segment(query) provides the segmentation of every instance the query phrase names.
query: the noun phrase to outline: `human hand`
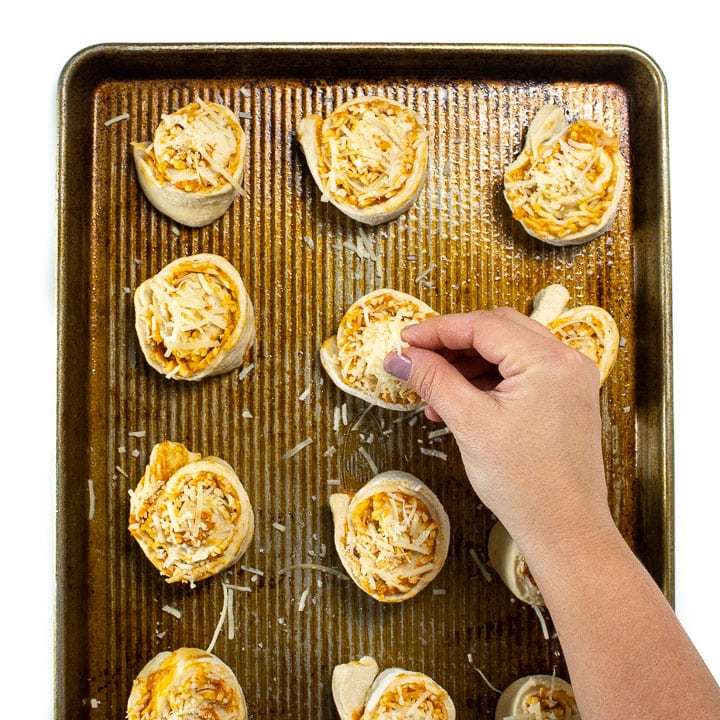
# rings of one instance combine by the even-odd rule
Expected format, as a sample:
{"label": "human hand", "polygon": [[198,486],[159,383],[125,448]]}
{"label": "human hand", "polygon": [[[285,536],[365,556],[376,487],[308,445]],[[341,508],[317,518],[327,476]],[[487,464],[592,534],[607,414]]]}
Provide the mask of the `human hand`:
{"label": "human hand", "polygon": [[399,355],[393,351],[385,360],[385,370],[408,383],[425,401],[427,417],[444,422],[456,438],[470,483],[482,501],[499,517],[533,566],[533,557],[556,551],[569,552],[573,543],[590,534],[615,530],[608,506],[602,454],[599,403],[600,376],[596,365],[578,351],[563,345],[543,325],[510,308],[433,317],[403,330],[402,338],[410,345]]}

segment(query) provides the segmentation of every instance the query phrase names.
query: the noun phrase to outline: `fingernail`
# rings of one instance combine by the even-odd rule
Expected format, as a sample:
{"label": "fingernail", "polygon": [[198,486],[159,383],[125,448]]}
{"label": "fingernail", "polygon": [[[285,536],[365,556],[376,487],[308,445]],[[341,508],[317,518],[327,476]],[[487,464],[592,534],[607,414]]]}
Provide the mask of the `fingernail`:
{"label": "fingernail", "polygon": [[403,381],[408,381],[411,372],[412,362],[410,358],[394,351],[385,357],[384,364],[384,368],[386,372]]}

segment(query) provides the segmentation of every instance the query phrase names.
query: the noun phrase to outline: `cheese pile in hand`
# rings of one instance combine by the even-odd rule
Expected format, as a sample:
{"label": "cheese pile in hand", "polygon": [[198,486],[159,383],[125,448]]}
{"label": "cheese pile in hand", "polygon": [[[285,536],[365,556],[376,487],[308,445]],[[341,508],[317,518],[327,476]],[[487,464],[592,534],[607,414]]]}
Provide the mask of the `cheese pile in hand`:
{"label": "cheese pile in hand", "polygon": [[346,311],[339,324],[337,333],[324,341],[320,350],[320,360],[329,377],[340,389],[369,403],[390,409],[408,411],[422,406],[422,400],[408,385],[386,372],[383,366],[385,357],[391,352],[399,352],[408,345],[401,338],[401,331],[405,327],[437,314],[430,306],[411,295],[392,289],[384,288],[370,292],[353,303]]}

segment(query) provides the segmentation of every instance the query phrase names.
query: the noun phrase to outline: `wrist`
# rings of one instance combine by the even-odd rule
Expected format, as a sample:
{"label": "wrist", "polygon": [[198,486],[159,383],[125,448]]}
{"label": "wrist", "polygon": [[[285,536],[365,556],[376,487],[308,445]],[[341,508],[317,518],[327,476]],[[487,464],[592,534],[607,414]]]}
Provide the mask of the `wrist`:
{"label": "wrist", "polygon": [[560,522],[550,529],[537,527],[517,541],[541,592],[546,593],[548,584],[562,583],[565,576],[576,579],[583,573],[597,574],[612,558],[620,556],[628,551],[628,547],[614,522],[609,510],[584,517],[579,521]]}

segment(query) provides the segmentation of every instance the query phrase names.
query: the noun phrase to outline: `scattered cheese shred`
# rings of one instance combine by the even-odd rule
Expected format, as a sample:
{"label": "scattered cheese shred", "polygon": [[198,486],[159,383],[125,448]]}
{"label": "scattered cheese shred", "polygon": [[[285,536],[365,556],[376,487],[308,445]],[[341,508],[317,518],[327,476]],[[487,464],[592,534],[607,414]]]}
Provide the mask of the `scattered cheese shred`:
{"label": "scattered cheese shred", "polygon": [[419,283],[429,275],[437,267],[435,263],[431,263],[430,265],[421,272],[415,277],[415,284]]}
{"label": "scattered cheese shred", "polygon": [[278,571],[276,575],[282,575],[297,569],[304,570],[313,570],[332,575],[344,580],[349,580],[346,574],[336,568],[331,567],[314,563],[302,563],[286,567]]}
{"label": "scattered cheese shred", "polygon": [[281,456],[281,460],[286,460],[296,455],[304,449],[314,442],[314,438],[309,437],[304,440],[300,442],[285,453]]}
{"label": "scattered cheese shred", "polygon": [[234,604],[233,602],[234,598],[234,586],[225,583],[225,590],[227,594],[228,600],[227,627],[228,625],[228,639],[233,641],[235,633]]}
{"label": "scattered cheese shred", "polygon": [[369,453],[364,447],[360,446],[357,451],[361,454],[368,464],[368,465],[373,476],[378,474],[379,470],[378,467]]}
{"label": "scattered cheese shred", "polygon": [[243,368],[238,374],[238,380],[244,380],[250,373],[255,367],[255,363],[251,363]]}
{"label": "scattered cheese shred", "polygon": [[169,614],[178,619],[182,616],[181,612],[176,608],[172,606],[166,604],[161,608],[163,612]]}
{"label": "scattered cheese shred", "polygon": [[472,665],[473,670],[475,670],[481,677],[489,689],[493,691],[498,694],[502,694],[502,691],[500,690],[491,683],[483,672],[476,666]]}
{"label": "scattered cheese shred", "polygon": [[104,126],[110,126],[116,123],[130,119],[130,115],[127,113],[121,113],[109,119],[104,122]]}
{"label": "scattered cheese shred", "polygon": [[492,582],[492,577],[485,565],[481,560],[477,552],[474,548],[470,548],[469,553],[474,562],[480,570],[481,573],[487,582]]}
{"label": "scattered cheese shred", "polygon": [[538,605],[532,605],[533,608],[540,622],[541,627],[544,639],[548,640],[550,639],[547,624],[541,609]]}
{"label": "scattered cheese shred", "polygon": [[278,522],[272,522],[272,527],[277,530],[284,533],[286,531],[286,527],[285,525]]}
{"label": "scattered cheese shred", "polygon": [[264,571],[254,567],[245,565],[240,565],[241,569],[254,575],[263,576],[264,576]]}
{"label": "scattered cheese shred", "polygon": [[223,582],[222,586],[223,598],[223,603],[218,621],[209,645],[206,649],[206,652],[212,653],[226,619],[228,611],[229,596],[227,587]]}
{"label": "scattered cheese shred", "polygon": [[89,506],[88,517],[89,521],[93,519],[95,514],[95,500],[94,483],[92,479],[88,479]]}
{"label": "scattered cheese shred", "polygon": [[297,608],[298,612],[303,612],[305,608],[309,592],[309,588],[305,588],[302,593]]}
{"label": "scattered cheese shred", "polygon": [[433,448],[422,447],[420,450],[421,454],[437,458],[444,460],[447,460],[448,455],[444,452]]}

